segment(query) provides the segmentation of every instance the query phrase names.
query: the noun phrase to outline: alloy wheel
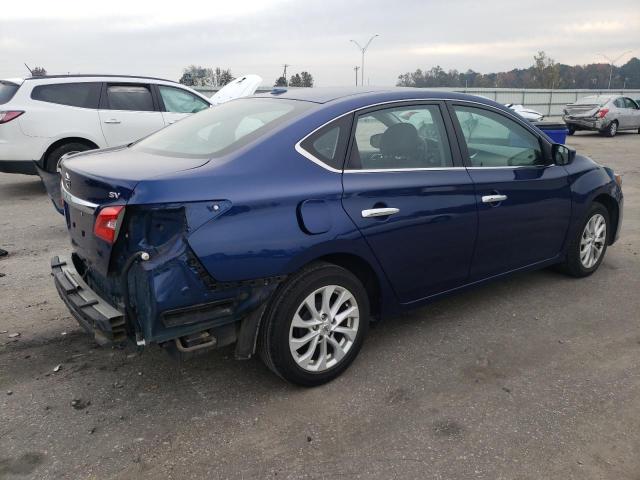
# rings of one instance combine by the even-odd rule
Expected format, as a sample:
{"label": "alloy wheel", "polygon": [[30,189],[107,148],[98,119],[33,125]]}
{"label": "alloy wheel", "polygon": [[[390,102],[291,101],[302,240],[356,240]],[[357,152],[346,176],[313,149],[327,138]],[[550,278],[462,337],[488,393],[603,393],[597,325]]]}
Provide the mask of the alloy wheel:
{"label": "alloy wheel", "polygon": [[601,256],[605,246],[607,230],[606,219],[600,214],[594,214],[588,221],[583,231],[580,242],[580,260],[584,268],[589,269],[596,265]]}
{"label": "alloy wheel", "polygon": [[353,346],[357,336],[360,323],[358,304],[353,294],[344,287],[336,285],[327,285],[316,290],[305,298],[296,310],[289,332],[289,343],[290,351],[297,365],[306,371],[315,372],[323,372],[339,364]]}

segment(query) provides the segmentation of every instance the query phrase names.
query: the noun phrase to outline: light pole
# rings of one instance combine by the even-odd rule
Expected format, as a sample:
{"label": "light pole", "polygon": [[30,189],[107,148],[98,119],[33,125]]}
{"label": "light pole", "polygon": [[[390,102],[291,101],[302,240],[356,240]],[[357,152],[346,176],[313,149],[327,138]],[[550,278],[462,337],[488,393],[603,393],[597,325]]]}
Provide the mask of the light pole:
{"label": "light pole", "polygon": [[379,36],[378,34],[374,34],[368,41],[363,48],[359,43],[354,40],[350,40],[350,42],[354,43],[359,50],[360,50],[362,55],[361,66],[360,71],[361,69],[361,85],[364,86],[364,66],[365,54],[373,39]]}
{"label": "light pole", "polygon": [[362,67],[358,66],[354,66],[355,76],[355,84],[357,87],[358,83],[358,70]]}
{"label": "light pole", "polygon": [[627,51],[626,51],[614,59],[613,59],[608,56],[601,53],[598,53],[598,55],[608,60],[610,65],[610,72],[608,86],[608,91],[611,87],[611,84],[613,68],[616,62],[629,53],[631,53],[631,50]]}

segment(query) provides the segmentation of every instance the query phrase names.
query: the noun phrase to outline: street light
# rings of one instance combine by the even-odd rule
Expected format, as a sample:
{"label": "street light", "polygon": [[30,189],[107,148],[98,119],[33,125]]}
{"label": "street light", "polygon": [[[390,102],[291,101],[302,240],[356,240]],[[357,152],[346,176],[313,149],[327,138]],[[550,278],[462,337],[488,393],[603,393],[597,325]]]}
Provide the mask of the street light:
{"label": "street light", "polygon": [[361,85],[364,85],[364,64],[365,54],[373,39],[379,36],[378,34],[374,34],[368,41],[363,48],[359,43],[354,40],[350,40],[350,42],[354,43],[359,50],[360,50],[362,54],[361,67]]}
{"label": "street light", "polygon": [[608,89],[612,88],[611,87],[612,74],[613,68],[616,62],[622,58],[624,56],[633,51],[630,50],[626,51],[614,59],[613,59],[608,56],[601,53],[596,54],[600,56],[601,56],[609,61],[610,67],[610,72],[608,85]]}

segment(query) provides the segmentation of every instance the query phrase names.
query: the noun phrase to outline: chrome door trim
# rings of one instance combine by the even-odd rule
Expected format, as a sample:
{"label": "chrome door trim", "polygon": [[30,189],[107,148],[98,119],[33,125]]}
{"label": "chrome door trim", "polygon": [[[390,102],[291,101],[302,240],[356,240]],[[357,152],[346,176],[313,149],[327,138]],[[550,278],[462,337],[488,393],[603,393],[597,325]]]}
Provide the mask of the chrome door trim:
{"label": "chrome door trim", "polygon": [[369,209],[362,210],[361,214],[362,218],[385,217],[399,213],[400,210],[398,208],[387,207],[383,208],[379,208]]}
{"label": "chrome door trim", "polygon": [[[466,99],[444,98],[411,98],[409,99],[401,99],[375,103],[356,108],[332,118],[307,134],[294,145],[295,150],[303,156],[312,162],[328,171],[335,173],[353,173],[360,170],[341,170],[331,167],[300,146],[309,137],[327,125],[345,116],[374,107],[392,104],[398,104],[414,102],[444,102],[449,101],[473,104],[488,108],[505,115],[510,116],[522,125],[522,118],[512,112],[508,112],[484,103]],[[423,170],[428,170],[461,169],[466,167],[454,167],[444,168],[434,167],[436,168],[412,169],[416,171]],[[365,173],[391,171],[406,171],[409,169],[392,169],[390,170],[372,170]],[[470,167],[473,168],[488,168],[486,167]],[[505,167],[508,168],[519,168],[517,167]],[[499,169],[504,167],[495,167]],[[533,134],[537,135],[534,131]]]}
{"label": "chrome door trim", "polygon": [[507,195],[499,194],[495,194],[491,195],[488,195],[482,196],[482,202],[485,203],[496,203],[501,202],[507,200]]}

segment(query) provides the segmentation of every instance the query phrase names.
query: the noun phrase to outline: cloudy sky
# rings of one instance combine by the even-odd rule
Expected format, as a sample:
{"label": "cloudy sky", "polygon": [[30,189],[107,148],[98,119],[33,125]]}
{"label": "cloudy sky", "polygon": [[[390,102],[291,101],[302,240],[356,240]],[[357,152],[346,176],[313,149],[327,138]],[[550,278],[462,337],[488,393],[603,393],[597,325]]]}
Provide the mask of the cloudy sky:
{"label": "cloudy sky", "polygon": [[581,64],[602,60],[598,52],[614,57],[627,50],[640,57],[640,0],[618,0],[615,5],[601,0],[540,0],[524,2],[501,0],[322,0],[247,0],[167,2],[132,0],[110,0],[104,3],[85,0],[45,0],[5,1],[0,8],[0,78],[25,76],[24,63],[43,66],[51,73],[112,73],[149,75],[177,79],[186,65],[193,64],[231,68],[234,74],[257,73],[269,84],[280,74],[284,63],[292,64],[289,71],[309,70],[319,86],[352,84],[354,80],[353,66],[360,64],[360,55],[349,39],[364,43],[373,34],[379,34],[367,52],[365,77],[373,85],[393,85],[400,73],[439,64],[444,68],[485,72],[530,66],[535,51],[544,50],[560,63]]}

